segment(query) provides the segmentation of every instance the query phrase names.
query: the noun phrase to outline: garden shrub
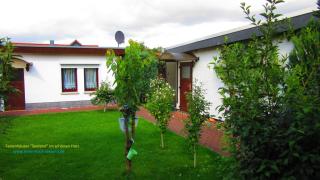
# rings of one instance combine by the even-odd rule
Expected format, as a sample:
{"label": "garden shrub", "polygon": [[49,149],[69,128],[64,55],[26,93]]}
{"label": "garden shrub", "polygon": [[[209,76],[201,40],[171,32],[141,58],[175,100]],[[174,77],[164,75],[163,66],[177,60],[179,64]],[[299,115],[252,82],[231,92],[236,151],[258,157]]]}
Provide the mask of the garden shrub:
{"label": "garden shrub", "polygon": [[152,80],[150,84],[151,90],[148,96],[147,101],[146,107],[149,111],[155,118],[160,129],[161,139],[161,147],[164,148],[164,133],[166,132],[169,121],[171,116],[172,108],[174,101],[174,95],[175,97],[174,91],[170,85],[163,79],[162,78],[158,78],[153,80]]}
{"label": "garden shrub", "polygon": [[306,28],[292,38],[295,48],[291,54],[289,62],[286,56],[280,57],[276,39],[280,39],[281,35],[275,31],[283,21],[279,21],[280,14],[275,13],[276,5],[282,2],[282,0],[268,0],[264,6],[265,12],[260,14],[266,21],[258,21],[255,17],[250,15],[250,7],[242,3],[242,8],[250,21],[260,29],[262,36],[253,36],[248,43],[237,43],[226,45],[222,48],[220,57],[215,57],[213,62],[216,73],[225,85],[220,89],[220,93],[223,97],[223,103],[218,109],[223,112],[225,133],[229,138],[231,156],[237,161],[230,172],[236,179],[308,179],[319,178],[320,127],[319,120],[320,116],[319,75],[320,70],[319,55],[319,28]]}
{"label": "garden shrub", "polygon": [[110,86],[108,82],[103,82],[99,85],[101,86],[95,92],[91,94],[91,95],[95,96],[91,99],[91,103],[95,105],[102,104],[104,104],[104,113],[106,110],[107,104],[115,100],[114,94],[113,91]]}
{"label": "garden shrub", "polygon": [[291,39],[295,47],[294,48],[289,57],[288,72],[285,78],[285,92],[283,112],[284,116],[283,120],[280,123],[280,133],[282,133],[282,141],[280,141],[283,146],[279,162],[285,167],[283,170],[283,174],[289,177],[292,176],[298,179],[320,179],[320,93],[320,24],[320,20],[310,22],[308,26]]}

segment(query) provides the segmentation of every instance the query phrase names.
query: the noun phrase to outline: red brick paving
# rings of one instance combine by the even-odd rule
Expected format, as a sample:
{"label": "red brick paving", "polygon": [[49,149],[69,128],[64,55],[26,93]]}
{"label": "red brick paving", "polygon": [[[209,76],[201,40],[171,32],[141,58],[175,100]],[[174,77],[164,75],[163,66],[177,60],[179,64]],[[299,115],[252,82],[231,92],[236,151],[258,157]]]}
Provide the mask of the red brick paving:
{"label": "red brick paving", "polygon": [[[215,127],[215,123],[209,122],[207,123],[211,126],[205,125],[203,126],[201,134],[200,143],[201,144],[209,148],[218,153],[223,155],[227,155],[227,153],[222,150],[223,145],[222,140],[223,132],[219,130]],[[184,130],[184,122],[182,122],[188,118],[188,114],[183,112],[177,111],[176,110],[173,114],[169,123],[169,129],[174,132],[180,135],[185,136],[186,136],[186,132]],[[154,117],[145,109],[140,107],[140,111],[136,115],[141,116],[150,121],[155,123],[156,121]]]}
{"label": "red brick paving", "polygon": [[[26,110],[14,110],[10,111],[0,112],[0,116],[16,116],[29,115],[42,114],[51,113],[66,112],[85,111],[98,110],[103,109],[103,106],[86,106],[84,107],[80,107],[62,108],[52,108],[44,109]],[[110,109],[115,109],[118,107],[115,105],[108,105],[107,108]]]}
{"label": "red brick paving", "polygon": [[[205,126],[202,128],[202,132],[200,140],[200,144],[201,144],[223,155],[227,155],[228,154],[222,151],[222,146],[221,139],[222,141],[223,132],[218,130],[215,126],[215,123],[209,122],[210,126]],[[62,108],[39,109],[35,110],[16,110],[12,111],[0,112],[0,116],[18,116],[27,115],[42,114],[51,113],[66,112],[85,111],[98,110],[103,109],[103,106],[87,106],[85,107]],[[175,111],[173,114],[169,123],[169,129],[174,132],[182,136],[186,136],[186,132],[184,130],[184,122],[182,122],[188,118],[188,114],[183,112]],[[154,123],[156,122],[155,118],[144,108],[140,108],[140,111],[137,112],[137,115],[142,117]],[[107,109],[117,109],[117,106],[113,104],[114,105],[108,105]]]}

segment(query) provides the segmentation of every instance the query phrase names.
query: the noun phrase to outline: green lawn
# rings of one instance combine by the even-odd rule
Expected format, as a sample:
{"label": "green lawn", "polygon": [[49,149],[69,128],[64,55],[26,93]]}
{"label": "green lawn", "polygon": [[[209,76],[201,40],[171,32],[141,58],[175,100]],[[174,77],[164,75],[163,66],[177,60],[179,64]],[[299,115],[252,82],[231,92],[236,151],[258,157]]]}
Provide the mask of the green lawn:
{"label": "green lawn", "polygon": [[[0,180],[15,179],[123,179],[128,178],[124,173],[124,136],[119,127],[118,120],[120,113],[116,111],[109,111],[105,113],[101,111],[92,111],[88,112],[77,112],[37,115],[18,117],[0,117]],[[185,139],[169,131],[165,137],[166,149],[160,149],[159,132],[156,126],[147,121],[140,119],[136,133],[135,148],[138,152],[138,156],[133,159],[133,173],[128,177],[132,179],[219,179],[224,175],[223,171],[228,169],[228,160],[206,148],[200,147],[198,153],[198,167],[194,170],[192,155],[187,150]],[[23,144],[49,144],[53,145],[62,144],[72,144],[79,145],[79,148],[64,148],[64,153],[58,154],[15,154],[17,148],[10,148],[6,145]]]}

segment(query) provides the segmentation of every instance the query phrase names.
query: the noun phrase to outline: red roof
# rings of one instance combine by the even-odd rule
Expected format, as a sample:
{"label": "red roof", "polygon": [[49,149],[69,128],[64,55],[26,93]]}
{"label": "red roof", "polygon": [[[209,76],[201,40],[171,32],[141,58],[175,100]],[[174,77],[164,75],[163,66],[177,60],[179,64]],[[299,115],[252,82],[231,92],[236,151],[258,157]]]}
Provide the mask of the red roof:
{"label": "red roof", "polygon": [[114,50],[117,56],[118,55],[124,55],[124,50],[123,48],[113,47],[100,47],[97,45],[84,45],[79,42],[79,41],[76,40],[69,44],[56,44],[36,43],[16,42],[12,42],[14,46],[14,52],[17,53],[24,53],[45,54],[82,54],[101,55],[105,55],[106,51],[110,49]]}

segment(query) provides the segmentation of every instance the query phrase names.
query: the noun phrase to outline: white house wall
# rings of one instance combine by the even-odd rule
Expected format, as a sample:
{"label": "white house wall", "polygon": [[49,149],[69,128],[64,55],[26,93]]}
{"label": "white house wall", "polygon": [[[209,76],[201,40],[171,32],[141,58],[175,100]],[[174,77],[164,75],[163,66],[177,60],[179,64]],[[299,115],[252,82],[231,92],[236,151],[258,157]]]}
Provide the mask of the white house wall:
{"label": "white house wall", "polygon": [[[204,49],[198,50],[193,52],[195,56],[199,57],[199,61],[195,63],[194,67],[193,68],[193,83],[196,80],[203,83],[203,88],[206,89],[206,93],[205,98],[211,103],[210,110],[210,114],[212,115],[219,116],[218,110],[216,108],[220,105],[222,104],[222,97],[219,93],[219,88],[224,86],[223,85],[223,84],[220,80],[216,75],[214,70],[212,68],[209,68],[209,65],[212,61],[214,56],[219,56],[219,49],[217,48],[207,48],[209,49]],[[289,55],[290,51],[294,48],[292,43],[287,41],[288,40],[282,40],[282,42],[278,45],[279,47],[279,51],[280,55]]]}
{"label": "white house wall", "polygon": [[[87,101],[91,99],[90,95],[84,91],[84,68],[88,68],[93,67],[99,68],[98,73],[99,83],[106,80],[112,83],[114,79],[112,73],[107,70],[104,56],[66,55],[44,55],[26,54],[22,54],[25,61],[33,63],[32,67],[30,68],[29,72],[25,71],[24,75],[25,89],[25,97],[27,108],[29,103],[46,103],[55,102],[78,101]],[[77,68],[77,73],[78,93],[71,93],[67,94],[62,92],[62,87],[61,68],[65,67],[73,67]]]}
{"label": "white house wall", "polygon": [[193,83],[198,82],[198,83],[202,83],[202,87],[206,90],[205,98],[211,103],[210,110],[210,114],[214,115],[218,115],[218,110],[217,112],[216,107],[222,103],[221,99],[221,95],[218,93],[218,89],[223,86],[222,82],[220,80],[216,75],[213,69],[209,67],[209,63],[212,62],[214,56],[218,56],[219,54],[218,50],[212,48],[210,49],[199,50],[195,52],[192,52],[196,55],[195,56],[199,57],[199,59],[195,64],[193,68]]}
{"label": "white house wall", "polygon": [[278,43],[279,50],[279,54],[283,56],[288,56],[291,51],[292,51],[294,47],[293,43],[287,40],[281,40],[279,44]]}

